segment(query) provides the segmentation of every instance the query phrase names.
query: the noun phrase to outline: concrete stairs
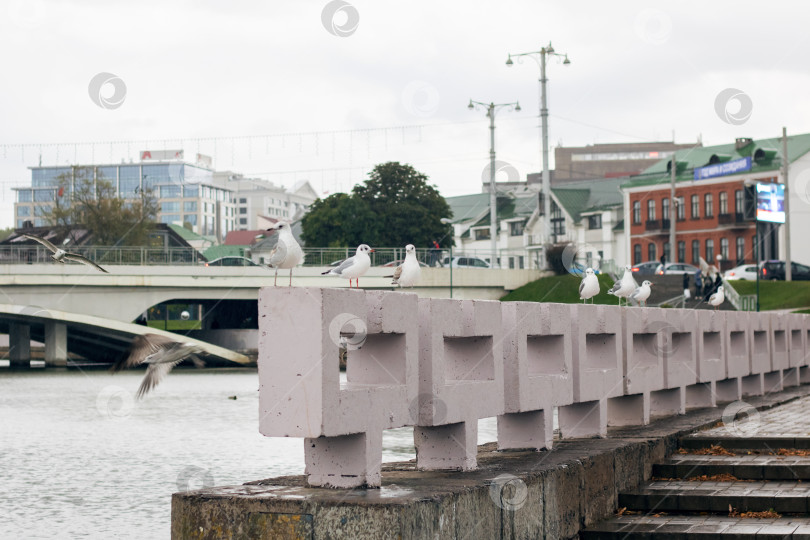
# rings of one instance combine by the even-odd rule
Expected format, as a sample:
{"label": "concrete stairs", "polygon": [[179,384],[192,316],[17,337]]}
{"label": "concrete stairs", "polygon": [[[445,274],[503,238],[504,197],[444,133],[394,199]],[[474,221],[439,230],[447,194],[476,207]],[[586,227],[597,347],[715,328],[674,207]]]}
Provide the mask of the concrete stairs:
{"label": "concrete stairs", "polygon": [[[648,306],[653,306],[683,294],[683,280],[682,275],[656,275],[654,276],[635,276],[636,281],[640,284],[644,279],[648,279],[653,285],[651,289],[651,295],[648,301]],[[693,276],[690,276],[690,291],[693,296],[686,304],[686,308],[695,309],[715,309],[704,301],[702,297],[694,298],[694,281]],[[727,301],[718,309],[729,310],[734,310],[734,307]],[[676,306],[680,308],[680,303]]]}
{"label": "concrete stairs", "polygon": [[653,466],[651,481],[636,488],[619,493],[617,517],[593,525],[580,533],[582,540],[609,539],[766,538],[810,539],[810,449],[810,438],[782,437],[720,438],[704,435],[683,437],[680,450],[665,461]]}

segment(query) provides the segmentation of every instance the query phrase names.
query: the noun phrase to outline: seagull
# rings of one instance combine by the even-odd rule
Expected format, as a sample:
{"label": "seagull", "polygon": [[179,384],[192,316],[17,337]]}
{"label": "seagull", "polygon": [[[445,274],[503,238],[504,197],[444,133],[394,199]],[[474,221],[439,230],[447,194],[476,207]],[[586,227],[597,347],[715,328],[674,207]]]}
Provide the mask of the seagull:
{"label": "seagull", "polygon": [[147,364],[147,371],[137,393],[137,399],[141,398],[153,388],[170,372],[172,368],[186,358],[190,358],[198,368],[204,367],[204,363],[196,355],[204,353],[203,349],[196,344],[179,342],[171,338],[156,334],[143,334],[135,337],[131,345],[129,355],[126,359],[120,360],[112,366],[111,371],[115,372],[142,364]]}
{"label": "seagull", "polygon": [[286,222],[280,221],[266,231],[271,231],[278,230],[278,240],[276,245],[271,252],[269,257],[268,266],[275,269],[274,287],[277,285],[278,269],[290,269],[290,277],[289,286],[291,286],[292,273],[292,269],[300,263],[304,255],[300,246],[292,235],[290,223]]}
{"label": "seagull", "polygon": [[600,292],[600,286],[597,278],[592,268],[587,268],[585,271],[585,275],[580,284],[579,291],[580,298],[585,303],[587,299],[591,299]]}
{"label": "seagull", "polygon": [[615,282],[613,287],[607,293],[618,297],[619,301],[619,305],[621,305],[621,299],[623,298],[627,299],[635,290],[638,286],[632,275],[631,268],[628,264],[626,267],[621,279]]}
{"label": "seagull", "polygon": [[350,289],[352,279],[356,280],[356,288],[359,288],[359,277],[365,274],[371,266],[371,261],[368,254],[375,251],[365,244],[358,245],[358,247],[355,255],[345,260],[338,266],[322,273],[322,275],[333,275],[348,278]]}
{"label": "seagull", "polygon": [[409,243],[405,248],[406,252],[405,261],[397,267],[393,275],[393,279],[392,284],[402,287],[412,287],[420,280],[421,271],[419,263],[416,257],[415,246]]}
{"label": "seagull", "polygon": [[640,304],[646,307],[646,302],[652,292],[650,288],[653,284],[649,281],[645,280],[640,287],[636,288],[630,296],[630,298],[634,300]]}
{"label": "seagull", "polygon": [[28,234],[23,234],[24,237],[37,242],[41,244],[52,252],[51,258],[57,262],[61,263],[65,263],[65,260],[77,262],[93,267],[104,273],[109,273],[109,272],[90,260],[80,255],[69,253],[63,249],[59,248],[46,239]]}
{"label": "seagull", "polygon": [[724,294],[724,290],[723,286],[719,286],[716,292],[709,297],[708,303],[713,306],[717,311],[717,307],[723,303],[725,298]]}

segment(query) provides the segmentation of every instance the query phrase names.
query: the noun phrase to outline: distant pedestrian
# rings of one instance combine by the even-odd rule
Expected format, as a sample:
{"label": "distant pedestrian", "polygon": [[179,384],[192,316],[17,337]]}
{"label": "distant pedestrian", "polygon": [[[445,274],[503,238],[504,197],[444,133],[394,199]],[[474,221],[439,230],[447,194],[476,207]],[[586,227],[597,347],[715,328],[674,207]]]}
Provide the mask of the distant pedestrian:
{"label": "distant pedestrian", "polygon": [[719,272],[716,275],[715,280],[713,285],[713,289],[712,294],[716,293],[723,283],[722,278]]}
{"label": "distant pedestrian", "polygon": [[660,263],[662,267],[662,273],[665,274],[666,272],[666,259],[664,255],[662,253],[662,255],[660,258]]}
{"label": "distant pedestrian", "polygon": [[701,294],[702,286],[702,275],[700,270],[697,270],[695,274],[695,298],[699,298]]}
{"label": "distant pedestrian", "polygon": [[690,278],[688,273],[684,273],[682,277],[682,280],[683,288],[685,291],[689,289],[690,283]]}

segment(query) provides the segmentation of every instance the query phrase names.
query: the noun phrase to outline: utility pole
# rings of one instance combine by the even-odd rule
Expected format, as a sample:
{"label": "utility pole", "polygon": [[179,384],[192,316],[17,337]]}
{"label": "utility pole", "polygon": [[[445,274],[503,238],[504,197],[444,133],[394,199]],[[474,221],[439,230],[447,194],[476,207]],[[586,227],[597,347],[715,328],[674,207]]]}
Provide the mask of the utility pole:
{"label": "utility pole", "polygon": [[782,179],[784,186],[784,201],[785,223],[785,277],[786,281],[792,281],[791,247],[790,240],[790,221],[789,198],[789,183],[788,175],[789,163],[787,149],[787,140],[786,127],[783,127],[782,134]]}
{"label": "utility pole", "polygon": [[678,208],[675,193],[676,193],[675,189],[677,172],[677,164],[675,151],[673,151],[672,159],[671,174],[670,199],[671,203],[670,208],[670,230],[669,234],[670,252],[670,260],[665,262],[677,262],[676,247],[676,223]]}

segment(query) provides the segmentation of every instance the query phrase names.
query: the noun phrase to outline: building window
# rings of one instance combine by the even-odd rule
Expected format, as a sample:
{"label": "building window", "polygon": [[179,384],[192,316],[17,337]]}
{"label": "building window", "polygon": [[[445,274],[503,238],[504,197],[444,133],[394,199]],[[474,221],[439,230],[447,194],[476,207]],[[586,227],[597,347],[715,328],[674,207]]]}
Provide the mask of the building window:
{"label": "building window", "polygon": [[34,201],[39,202],[49,202],[55,200],[55,190],[47,189],[34,190]]}
{"label": "building window", "polygon": [[633,256],[633,262],[634,264],[638,264],[642,262],[642,248],[640,244],[636,244],[634,245]]}
{"label": "building window", "polygon": [[744,192],[741,190],[735,190],[735,213],[739,214],[743,214],[744,210]]}
{"label": "building window", "polygon": [[30,190],[18,190],[17,193],[17,201],[20,202],[32,202],[32,191]]}
{"label": "building window", "polygon": [[666,220],[670,219],[670,202],[669,198],[664,198],[662,201],[662,220]]}
{"label": "building window", "polygon": [[[522,236],[524,229],[524,221],[518,221],[516,222],[510,222],[509,225],[510,236]],[[286,210],[285,213],[286,216]]]}
{"label": "building window", "polygon": [[247,214],[247,208],[241,207],[239,209],[239,214],[243,214],[241,215]]}
{"label": "building window", "polygon": [[22,205],[17,207],[17,216],[23,217],[27,217],[30,216],[31,207],[29,206],[24,206]]}
{"label": "building window", "polygon": [[685,260],[685,241],[678,241],[677,248],[677,253],[678,261],[676,262],[684,262]]}
{"label": "building window", "polygon": [[178,185],[163,185],[159,186],[159,190],[160,198],[177,198],[182,197],[182,186]]}
{"label": "building window", "polygon": [[180,208],[180,202],[163,202],[160,204],[161,208],[161,212],[179,212]]}
{"label": "building window", "polygon": [[476,229],[475,232],[475,240],[486,240],[491,238],[489,227],[485,229]]}
{"label": "building window", "polygon": [[672,262],[671,255],[670,243],[669,242],[665,242],[663,248],[664,252],[663,254],[664,258],[667,263]]}
{"label": "building window", "polygon": [[713,239],[707,239],[705,242],[705,250],[706,260],[709,264],[713,264],[714,258],[714,244]]}
{"label": "building window", "polygon": [[745,246],[744,237],[736,237],[736,257],[737,265],[744,264],[745,256]]}
{"label": "building window", "polygon": [[161,223],[168,224],[175,222],[180,221],[180,216],[175,214],[162,214],[160,220],[161,218]]}
{"label": "building window", "polygon": [[640,201],[634,201],[633,206],[633,223],[636,224],[640,224],[641,222],[641,206]]}
{"label": "building window", "polygon": [[601,214],[594,215],[588,216],[588,227],[590,230],[601,229],[602,227],[602,223]]}
{"label": "building window", "polygon": [[704,197],[704,215],[707,219],[713,217],[713,197],[711,193],[707,193]]}
{"label": "building window", "polygon": [[195,185],[185,185],[183,188],[183,192],[184,198],[194,198],[198,197],[199,193],[199,186]]}
{"label": "building window", "polygon": [[247,203],[247,199],[245,198],[239,198],[239,204],[245,204]]}
{"label": "building window", "polygon": [[728,214],[728,199],[727,192],[723,191],[725,192],[720,192],[719,197],[719,212],[722,216],[722,214]]}
{"label": "building window", "polygon": [[187,223],[191,225],[196,227],[197,223],[197,214],[187,214],[183,216],[183,220],[184,224]]}
{"label": "building window", "polygon": [[196,212],[197,210],[197,201],[185,201],[184,204],[184,211],[187,212]]}
{"label": "building window", "polygon": [[653,261],[657,260],[656,245],[655,243],[652,243],[648,244],[648,259],[649,261]]}
{"label": "building window", "polygon": [[727,238],[721,238],[720,243],[720,253],[723,260],[728,260],[729,258],[729,243]]}
{"label": "building window", "polygon": [[241,218],[239,219],[240,225],[247,225],[247,219],[245,218]]}
{"label": "building window", "polygon": [[685,220],[685,202],[684,197],[676,197],[676,212],[677,220],[682,221],[680,220]]}
{"label": "building window", "polygon": [[700,217],[699,202],[699,195],[691,195],[691,219],[697,219]]}
{"label": "building window", "polygon": [[699,263],[700,253],[700,244],[699,240],[693,240],[692,243],[692,263],[695,264]]}
{"label": "building window", "polygon": [[552,234],[556,236],[565,235],[565,219],[562,214],[562,212],[556,202],[552,201],[551,216],[552,230]]}
{"label": "building window", "polygon": [[648,200],[647,205],[647,218],[650,222],[651,221],[656,219],[655,214],[656,214],[655,209],[655,201],[651,199],[652,200]]}

